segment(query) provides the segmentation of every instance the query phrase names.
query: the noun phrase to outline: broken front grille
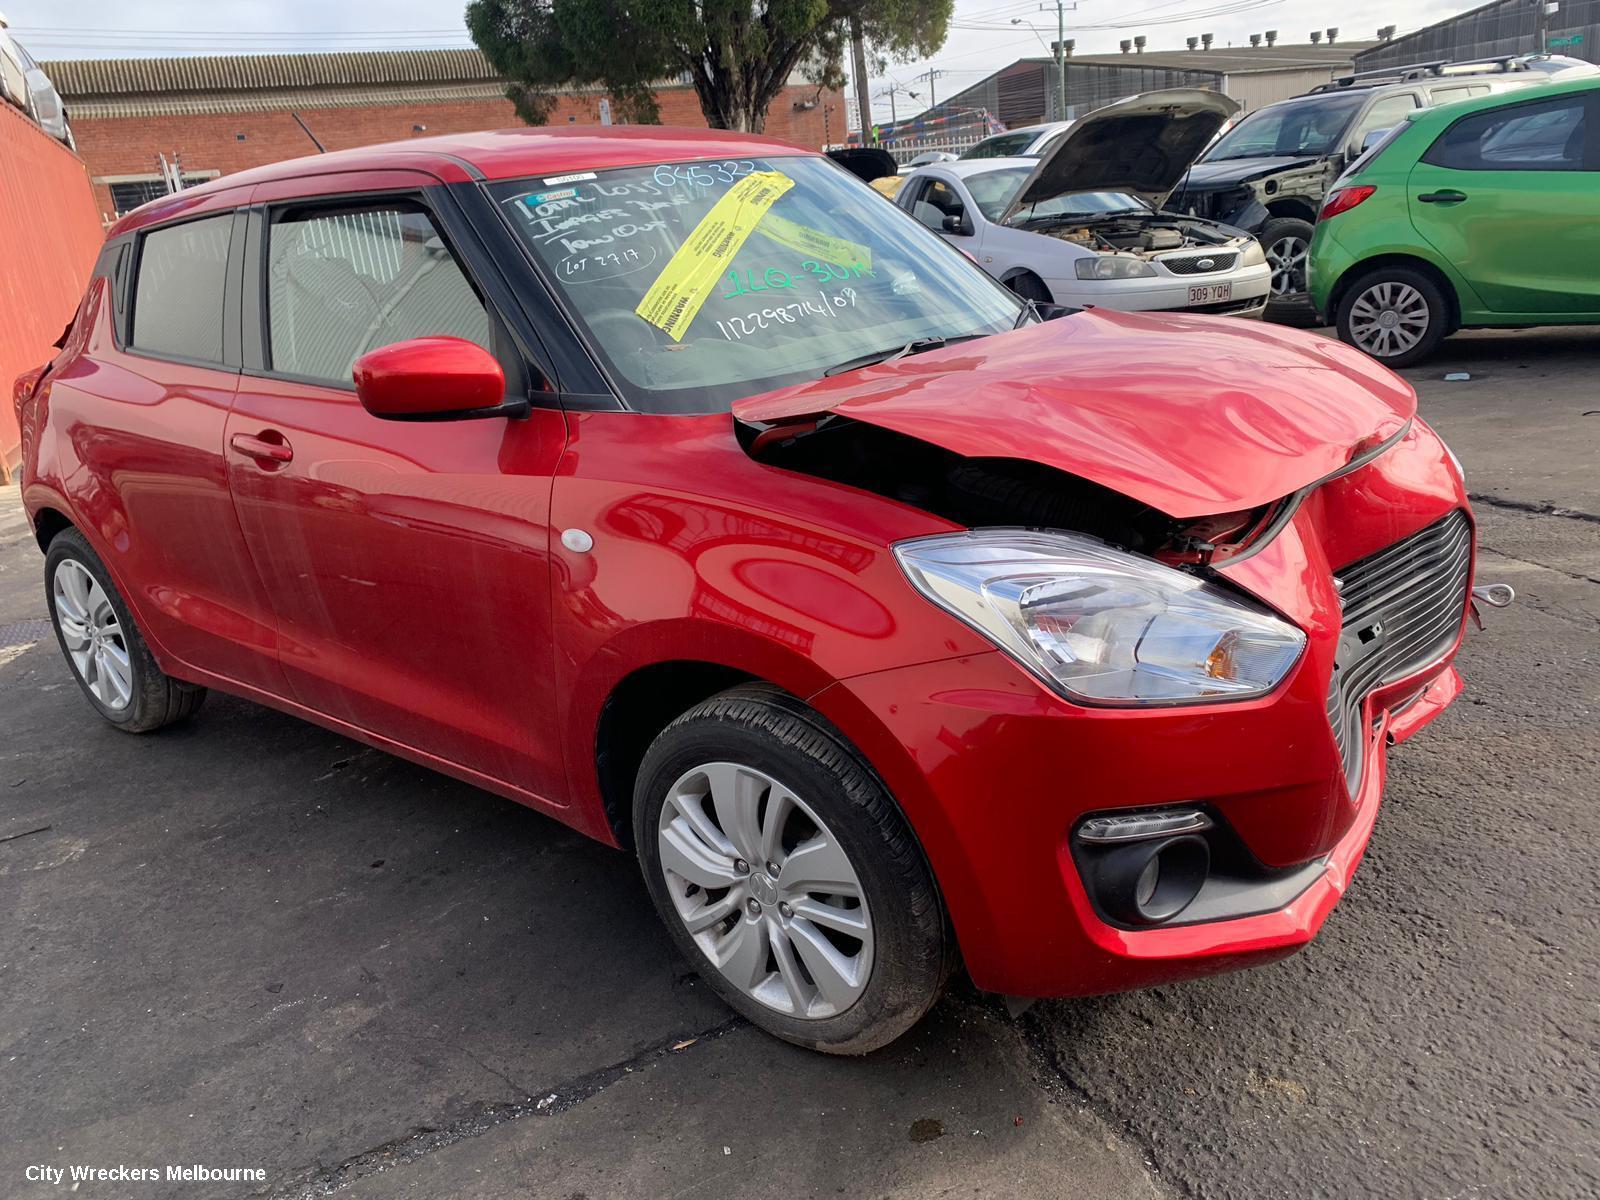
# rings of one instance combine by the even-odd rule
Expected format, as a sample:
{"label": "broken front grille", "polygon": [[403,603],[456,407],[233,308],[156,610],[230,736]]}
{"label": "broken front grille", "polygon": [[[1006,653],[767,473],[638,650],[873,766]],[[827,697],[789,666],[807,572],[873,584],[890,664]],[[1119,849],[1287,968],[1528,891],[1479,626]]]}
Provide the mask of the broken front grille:
{"label": "broken front grille", "polygon": [[1421,669],[1444,653],[1453,642],[1464,616],[1471,561],[1471,527],[1464,513],[1457,510],[1422,530],[1337,572],[1342,608],[1342,629],[1327,701],[1328,716],[1345,768],[1347,783],[1353,793],[1359,779],[1369,737],[1363,726],[1364,699],[1374,690]]}
{"label": "broken front grille", "polygon": [[1230,251],[1214,253],[1164,257],[1158,260],[1171,272],[1178,275],[1190,275],[1233,270],[1238,258],[1238,253]]}

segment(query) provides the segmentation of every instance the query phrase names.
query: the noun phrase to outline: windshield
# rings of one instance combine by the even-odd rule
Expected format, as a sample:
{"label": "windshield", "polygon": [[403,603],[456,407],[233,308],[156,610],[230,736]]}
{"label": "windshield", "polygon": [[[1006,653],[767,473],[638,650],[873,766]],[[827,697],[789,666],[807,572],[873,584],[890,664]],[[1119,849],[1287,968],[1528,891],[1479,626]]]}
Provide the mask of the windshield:
{"label": "windshield", "polygon": [[[1125,193],[1085,192],[1064,194],[1023,208],[1013,222],[1020,223],[1038,218],[1070,216],[1089,216],[1149,210],[1140,200]],[[1016,166],[965,176],[964,181],[975,202],[986,218],[992,222],[998,221],[1032,171],[1032,167]]]}
{"label": "windshield", "polygon": [[1272,105],[1245,117],[1200,158],[1199,162],[1214,162],[1232,159],[1283,156],[1325,156],[1337,149],[1351,120],[1366,98],[1361,94],[1331,96],[1313,101]]}
{"label": "windshield", "polygon": [[916,341],[984,335],[1012,328],[1021,312],[1019,302],[955,249],[829,161],[810,156],[651,165],[518,181],[492,189],[512,226],[630,404],[654,412],[726,411],[738,398],[820,377],[832,366]]}
{"label": "windshield", "polygon": [[1037,131],[1020,131],[996,135],[983,139],[962,153],[959,158],[966,160],[1007,157],[1022,155],[1037,136]]}

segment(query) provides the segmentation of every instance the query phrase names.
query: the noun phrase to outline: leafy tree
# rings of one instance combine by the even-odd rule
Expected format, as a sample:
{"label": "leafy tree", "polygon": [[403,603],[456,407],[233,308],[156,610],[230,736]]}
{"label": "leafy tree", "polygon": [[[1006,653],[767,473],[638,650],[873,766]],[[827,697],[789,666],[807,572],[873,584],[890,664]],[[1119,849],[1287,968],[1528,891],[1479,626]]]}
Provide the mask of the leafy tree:
{"label": "leafy tree", "polygon": [[643,123],[660,122],[653,87],[687,73],[711,127],[761,132],[768,108],[798,67],[819,87],[840,87],[844,81],[843,63],[852,22],[857,22],[877,58],[905,60],[931,55],[943,44],[954,0],[471,0],[466,9],[467,27],[493,67],[509,81],[507,92],[524,122],[541,125],[548,119],[558,88],[596,85],[610,94],[621,118]]}

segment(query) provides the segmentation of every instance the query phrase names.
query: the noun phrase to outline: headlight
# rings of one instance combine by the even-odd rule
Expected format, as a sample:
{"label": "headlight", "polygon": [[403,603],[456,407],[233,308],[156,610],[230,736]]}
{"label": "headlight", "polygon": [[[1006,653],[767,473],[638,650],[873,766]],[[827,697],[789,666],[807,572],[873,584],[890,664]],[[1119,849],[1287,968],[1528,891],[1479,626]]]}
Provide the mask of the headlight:
{"label": "headlight", "polygon": [[1239,266],[1255,266],[1265,264],[1266,260],[1265,252],[1259,241],[1252,239],[1242,251]]}
{"label": "headlight", "polygon": [[1307,638],[1301,629],[1205,580],[1079,534],[993,529],[915,539],[895,546],[896,557],[912,583],[924,595],[983,634],[1058,691],[1072,699],[1093,704],[1128,706],[1177,704],[1255,697],[1275,688],[1298,659]]}
{"label": "headlight", "polygon": [[1103,280],[1126,279],[1152,276],[1156,273],[1149,263],[1132,256],[1107,254],[1078,260],[1075,265],[1076,277],[1082,280]]}

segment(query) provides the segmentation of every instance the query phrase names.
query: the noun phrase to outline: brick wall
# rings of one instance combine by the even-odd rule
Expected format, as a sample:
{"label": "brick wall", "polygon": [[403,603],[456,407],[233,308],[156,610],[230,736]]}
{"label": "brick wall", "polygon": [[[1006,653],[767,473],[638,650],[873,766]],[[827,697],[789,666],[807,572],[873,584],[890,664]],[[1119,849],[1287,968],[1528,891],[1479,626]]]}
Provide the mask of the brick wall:
{"label": "brick wall", "polygon": [[[107,178],[154,175],[158,172],[157,155],[178,153],[184,174],[227,173],[317,152],[316,147],[288,110],[241,113],[72,119],[78,149],[95,181],[96,201],[104,217],[113,213]],[[520,126],[509,101],[487,100],[457,103],[418,103],[295,110],[313,134],[329,151],[414,137]],[[816,97],[816,88],[790,87],[769,108],[766,134],[806,148],[819,149],[830,140],[843,142],[845,126],[844,98],[837,92],[824,92],[817,107],[801,111],[793,106]],[[693,89],[675,88],[658,93],[663,124],[699,127],[706,125]],[[563,96],[550,116],[550,127],[599,123],[597,95]]]}

